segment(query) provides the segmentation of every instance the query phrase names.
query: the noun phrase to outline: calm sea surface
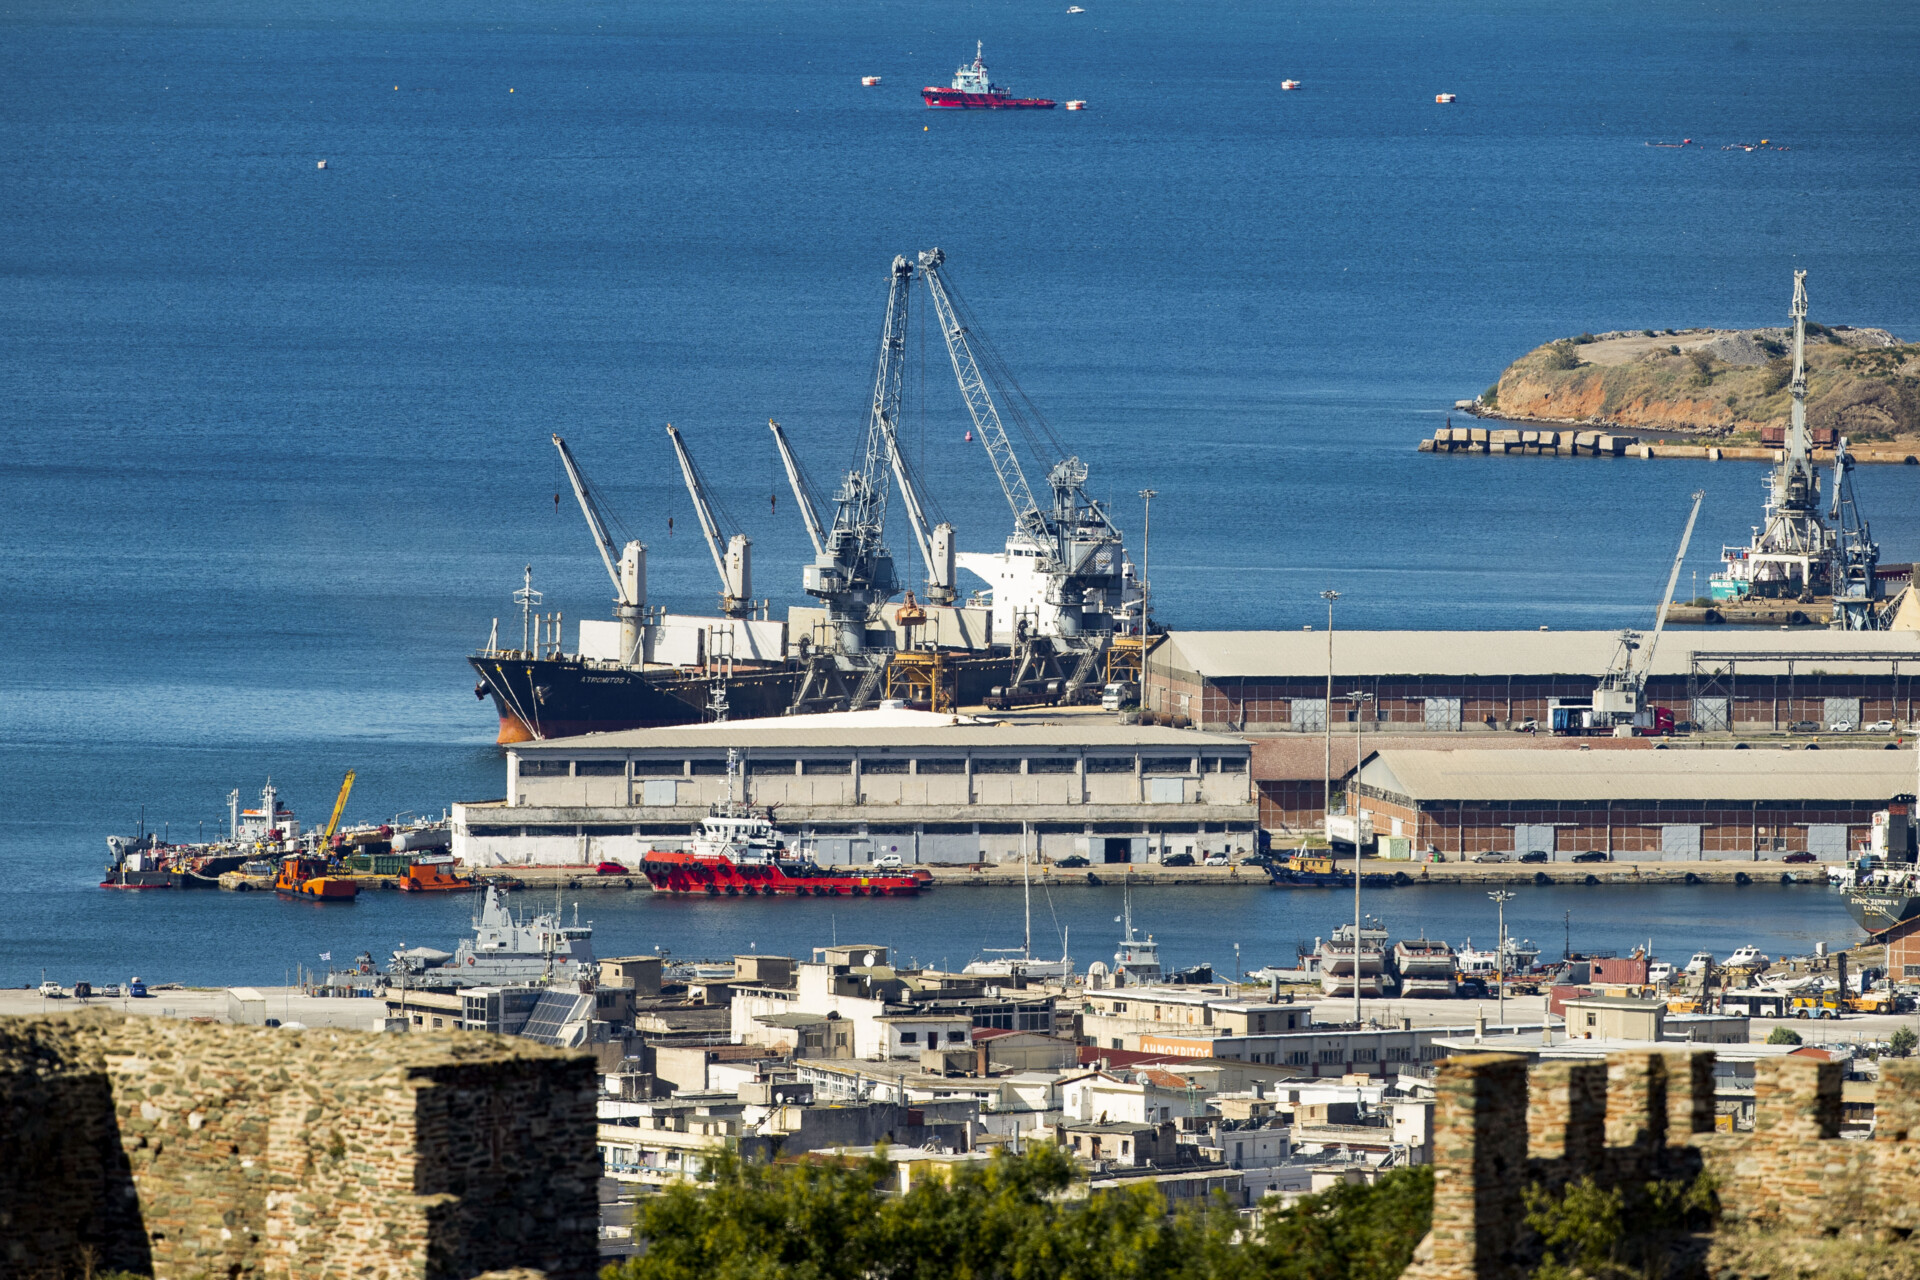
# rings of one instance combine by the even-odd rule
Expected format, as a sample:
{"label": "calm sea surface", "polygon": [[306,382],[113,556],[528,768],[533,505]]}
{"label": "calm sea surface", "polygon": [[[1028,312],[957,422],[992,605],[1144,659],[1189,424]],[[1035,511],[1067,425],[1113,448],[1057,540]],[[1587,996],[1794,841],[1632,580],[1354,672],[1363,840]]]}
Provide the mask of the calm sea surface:
{"label": "calm sea surface", "polygon": [[[855,451],[890,257],[938,244],[985,330],[1138,543],[1141,487],[1156,487],[1151,566],[1164,620],[1187,627],[1296,626],[1318,617],[1318,590],[1341,589],[1344,626],[1617,627],[1649,618],[1693,488],[1709,494],[1689,565],[1703,573],[1758,515],[1756,465],[1418,457],[1411,445],[1531,345],[1582,329],[1783,323],[1794,267],[1808,269],[1814,319],[1920,333],[1919,15],[1886,4],[1087,4],[721,3],[20,3],[0,11],[0,485],[0,779],[0,982],[115,975],[266,981],[318,954],[452,939],[468,904],[374,898],[342,911],[219,895],[109,895],[92,888],[108,831],[130,831],[142,807],[177,838],[224,822],[224,794],[274,777],[305,821],[321,820],[344,768],[361,771],[349,818],[372,819],[498,793],[501,765],[460,655],[482,640],[530,562],[550,610],[604,617],[609,592],[546,437],[565,434],[629,531],[650,543],[653,602],[707,612],[715,584],[662,430],[679,425],[755,554],[758,592],[794,604],[803,542],[763,424],[778,417],[823,481]],[[812,915],[593,896],[603,950],[802,950],[837,931],[957,963],[1017,934],[1017,895],[982,891]],[[1572,911],[1574,944],[1796,948],[1851,931],[1825,890],[1535,891],[1515,905],[1524,929],[1552,944]],[[964,549],[995,549],[1010,522],[937,349],[917,326],[907,434]],[[1284,959],[1336,913],[1287,895],[1191,890],[1150,898],[1172,960]],[[1088,99],[1085,113],[933,114],[916,89],[945,81],[976,41],[1016,92]],[[1890,560],[1920,559],[1920,468],[1866,470],[1857,489]],[[1389,924],[1462,938],[1492,930],[1478,891],[1428,890],[1382,901]],[[1083,889],[1055,902],[1083,962],[1110,951],[1114,903]],[[1722,151],[1766,137],[1789,150]]]}

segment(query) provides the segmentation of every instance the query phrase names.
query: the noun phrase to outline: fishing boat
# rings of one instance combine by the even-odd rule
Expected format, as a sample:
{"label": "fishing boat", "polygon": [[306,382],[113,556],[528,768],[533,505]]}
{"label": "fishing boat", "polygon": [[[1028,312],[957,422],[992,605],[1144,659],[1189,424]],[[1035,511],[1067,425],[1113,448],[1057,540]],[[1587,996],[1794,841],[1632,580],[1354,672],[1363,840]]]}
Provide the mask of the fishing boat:
{"label": "fishing boat", "polygon": [[1115,953],[1113,973],[1117,985],[1154,983],[1163,978],[1164,972],[1159,958],[1157,942],[1151,933],[1142,939],[1136,932],[1131,913],[1130,882],[1123,884],[1123,914],[1115,922],[1123,923],[1124,935]]}
{"label": "fishing boat", "polygon": [[1352,885],[1352,874],[1339,872],[1331,855],[1303,853],[1292,854],[1283,862],[1269,862],[1266,868],[1273,886],[1284,888],[1317,887],[1338,887]]}
{"label": "fishing boat", "polygon": [[434,854],[418,857],[411,862],[397,880],[395,887],[406,892],[439,892],[468,891],[479,887],[471,877],[461,876],[456,869],[455,858],[450,854]]}
{"label": "fishing boat", "polygon": [[269,860],[255,860],[243,863],[238,869],[221,873],[218,878],[218,884],[221,889],[239,892],[274,889],[278,869],[275,863]]}
{"label": "fishing boat", "polygon": [[977,42],[976,59],[969,65],[962,65],[956,72],[949,88],[926,86],[922,91],[925,104],[931,108],[956,109],[1052,109],[1056,104],[1054,100],[1039,98],[1014,98],[1009,87],[993,84],[983,60],[983,42]]}

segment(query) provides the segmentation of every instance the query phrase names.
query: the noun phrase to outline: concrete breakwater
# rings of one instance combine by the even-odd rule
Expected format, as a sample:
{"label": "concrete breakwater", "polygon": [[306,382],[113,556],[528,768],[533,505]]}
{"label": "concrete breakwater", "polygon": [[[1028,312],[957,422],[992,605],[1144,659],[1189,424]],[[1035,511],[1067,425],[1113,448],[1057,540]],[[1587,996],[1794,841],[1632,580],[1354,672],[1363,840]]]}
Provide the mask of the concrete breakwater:
{"label": "concrete breakwater", "polygon": [[[1688,444],[1644,441],[1635,436],[1604,431],[1513,428],[1453,427],[1439,429],[1433,438],[1420,440],[1416,451],[1426,453],[1522,454],[1540,456],[1733,460],[1775,462],[1782,458],[1782,450],[1768,446]],[[1920,465],[1920,458],[1903,445],[1849,445],[1849,455],[1855,462]],[[1813,456],[1818,465],[1831,465],[1832,450],[1814,449]]]}

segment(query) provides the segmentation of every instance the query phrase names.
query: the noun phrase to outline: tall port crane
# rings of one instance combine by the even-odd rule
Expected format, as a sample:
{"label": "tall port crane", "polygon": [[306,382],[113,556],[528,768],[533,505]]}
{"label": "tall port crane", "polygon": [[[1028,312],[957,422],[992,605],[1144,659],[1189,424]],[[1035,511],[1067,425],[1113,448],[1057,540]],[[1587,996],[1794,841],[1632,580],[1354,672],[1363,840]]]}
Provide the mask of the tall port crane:
{"label": "tall port crane", "polygon": [[693,460],[680,432],[669,423],[666,430],[671,440],[689,493],[720,579],[720,610],[726,617],[738,619],[748,617],[755,609],[751,589],[751,541],[742,534],[724,535],[713,509],[704,479]]}
{"label": "tall port crane", "polygon": [[824,554],[826,546],[826,532],[818,512],[818,503],[811,485],[800,465],[783,430],[777,421],[769,419],[770,428],[816,556]]}
{"label": "tall port crane", "polygon": [[620,660],[623,665],[641,666],[645,637],[646,591],[646,546],[637,540],[629,540],[617,554],[596,494],[582,473],[564,439],[555,433],[551,438],[559,454],[569,481],[615,590],[615,617],[620,625]]}
{"label": "tall port crane", "polygon": [[1852,461],[1846,437],[1840,437],[1833,458],[1833,479],[1829,514],[1833,541],[1828,576],[1832,601],[1831,628],[1847,630],[1881,630],[1886,623],[1878,607],[1880,587],[1876,576],[1879,548],[1855,501],[1851,478]]}
{"label": "tall port crane", "polygon": [[1634,655],[1641,647],[1639,634],[1630,630],[1622,632],[1619,641],[1619,655],[1594,692],[1592,702],[1592,721],[1598,727],[1615,727],[1651,723],[1642,718],[1645,686],[1652,672],[1654,658],[1669,615],[1673,596],[1704,496],[1704,490],[1692,493],[1693,504],[1674,558],[1654,628],[1636,670]]}
{"label": "tall port crane", "polygon": [[[967,409],[1014,516],[1014,530],[1007,543],[1006,565],[1026,570],[1031,580],[1018,596],[1011,576],[995,584],[996,627],[1019,611],[1016,644],[1038,638],[1062,656],[1075,655],[1080,660],[1064,684],[1069,698],[1086,683],[1113,634],[1114,615],[1125,603],[1126,559],[1123,539],[1104,507],[1086,494],[1087,466],[1075,455],[1053,460],[1045,477],[1052,501],[1047,508],[1038,503],[1008,434],[943,269],[945,254],[937,247],[918,254],[919,274],[927,287]],[[1015,685],[1040,669],[1024,656],[1016,668]],[[987,371],[1005,389],[1010,381],[990,358]],[[1039,439],[1029,439],[1037,452]]]}

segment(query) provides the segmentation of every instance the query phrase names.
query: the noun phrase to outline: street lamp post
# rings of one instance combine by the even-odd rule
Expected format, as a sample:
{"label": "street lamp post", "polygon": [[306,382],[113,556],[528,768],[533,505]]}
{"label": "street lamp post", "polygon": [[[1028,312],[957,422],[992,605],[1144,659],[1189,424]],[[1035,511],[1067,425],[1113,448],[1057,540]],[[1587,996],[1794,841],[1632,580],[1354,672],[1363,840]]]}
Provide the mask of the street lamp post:
{"label": "street lamp post", "polygon": [[1505,952],[1504,909],[1506,903],[1516,897],[1512,892],[1503,890],[1488,893],[1489,898],[1496,903],[1498,914],[1498,927],[1496,949],[1497,997],[1497,1025],[1504,1026],[1504,974]]}
{"label": "street lamp post", "polygon": [[[1353,825],[1354,849],[1354,979],[1355,1020],[1358,1024],[1362,1019],[1359,963],[1362,925],[1361,896],[1361,821],[1359,771],[1363,756],[1361,745],[1363,738],[1365,703],[1371,695],[1356,688],[1343,695],[1355,705],[1356,725],[1356,767],[1353,786],[1354,803],[1348,816]],[[1384,952],[1381,963],[1384,972]]]}
{"label": "street lamp post", "polygon": [[1333,605],[1341,596],[1336,590],[1328,589],[1319,594],[1327,603],[1328,652],[1325,703],[1323,709],[1323,725],[1325,740],[1325,785],[1323,795],[1323,829],[1326,829],[1325,819],[1331,814],[1331,711],[1333,676]]}
{"label": "street lamp post", "polygon": [[1143,637],[1150,632],[1150,515],[1151,499],[1157,495],[1157,489],[1146,488],[1138,491],[1144,505],[1141,580],[1141,629]]}

